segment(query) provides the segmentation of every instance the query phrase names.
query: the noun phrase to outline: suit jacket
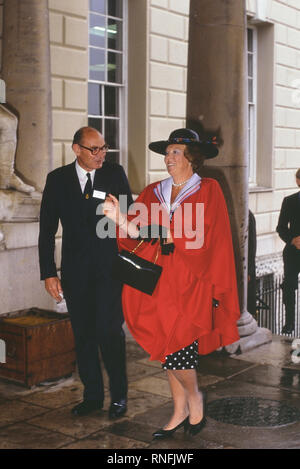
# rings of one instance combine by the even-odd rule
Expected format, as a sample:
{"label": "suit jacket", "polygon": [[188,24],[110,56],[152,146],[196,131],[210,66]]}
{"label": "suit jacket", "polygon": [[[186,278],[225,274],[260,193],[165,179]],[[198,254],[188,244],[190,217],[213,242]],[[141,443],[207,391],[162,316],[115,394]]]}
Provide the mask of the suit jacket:
{"label": "suit jacket", "polygon": [[[101,216],[96,215],[96,210],[101,200],[93,197],[88,201],[84,200],[75,166],[75,162],[68,165],[58,168],[48,174],[41,205],[40,220],[39,252],[41,279],[57,276],[57,268],[55,262],[55,237],[60,219],[62,227],[62,256],[61,267],[62,279],[72,279],[84,274],[85,270],[92,263],[105,275],[110,275],[111,267],[114,255],[117,251],[117,243],[115,238],[108,238],[100,239],[96,233],[96,226]],[[117,198],[122,194],[127,195],[128,201],[128,207],[132,202],[132,197],[127,178],[122,166],[114,163],[104,162],[103,167],[95,171],[93,190],[114,194]]]}
{"label": "suit jacket", "polygon": [[281,238],[285,243],[290,244],[291,240],[295,237],[300,235],[300,199],[299,192],[296,193],[284,198],[282,204],[277,227],[276,230]]}

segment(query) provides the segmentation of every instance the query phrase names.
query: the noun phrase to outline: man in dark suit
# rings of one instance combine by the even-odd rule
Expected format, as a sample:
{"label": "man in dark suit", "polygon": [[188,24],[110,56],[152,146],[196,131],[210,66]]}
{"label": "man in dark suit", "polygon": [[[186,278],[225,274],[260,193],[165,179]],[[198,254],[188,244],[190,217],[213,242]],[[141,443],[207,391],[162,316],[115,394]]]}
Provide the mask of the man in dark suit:
{"label": "man in dark suit", "polygon": [[[277,229],[277,231],[280,237],[286,244],[286,245],[283,251],[284,273],[283,290],[283,302],[285,306],[286,314],[286,323],[282,329],[282,333],[291,334],[295,328],[295,290],[298,289],[298,274],[300,270],[300,192],[296,193],[284,198],[281,209]],[[296,183],[300,188],[300,168],[296,173]]]}
{"label": "man in dark suit", "polygon": [[[62,293],[65,298],[73,329],[79,374],[84,386],[83,401],[72,409],[72,413],[78,416],[85,415],[103,406],[104,395],[103,380],[99,358],[99,346],[104,365],[108,375],[111,401],[109,412],[111,418],[121,417],[127,410],[127,387],[125,345],[125,335],[122,328],[123,318],[121,300],[121,284],[111,278],[112,263],[117,250],[116,237],[99,238],[96,233],[96,226],[100,219],[96,213],[97,207],[108,194],[127,196],[128,206],[133,202],[127,178],[123,169],[120,165],[104,161],[108,147],[103,137],[97,130],[90,127],[84,127],[75,132],[72,148],[76,156],[76,161],[53,171],[48,174],[42,200],[40,218],[39,250],[41,279],[45,281],[45,288],[56,301],[60,301]],[[54,255],[56,235],[59,219],[63,228],[62,243],[61,280],[58,278]]]}

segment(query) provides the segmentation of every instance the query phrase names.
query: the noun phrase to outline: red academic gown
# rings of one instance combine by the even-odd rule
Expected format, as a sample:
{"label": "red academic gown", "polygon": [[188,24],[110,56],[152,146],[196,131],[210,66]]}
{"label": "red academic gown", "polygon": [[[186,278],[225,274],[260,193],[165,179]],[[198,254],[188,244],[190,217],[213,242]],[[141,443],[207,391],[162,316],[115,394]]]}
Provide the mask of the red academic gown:
{"label": "red academic gown", "polygon": [[[236,275],[230,225],[226,205],[222,191],[217,181],[210,178],[203,178],[199,189],[184,200],[182,204],[191,204],[192,227],[196,228],[197,203],[204,203],[204,236],[202,248],[188,249],[186,243],[194,240],[185,236],[175,237],[174,232],[177,208],[174,213],[170,226],[175,246],[174,252],[169,255],[158,255],[157,263],[164,268],[152,297],[127,285],[123,286],[123,308],[125,320],[129,330],[135,339],[150,356],[150,360],[157,360],[164,362],[167,355],[173,353],[190,344],[198,338],[199,354],[208,354],[220,347],[236,342],[239,337],[236,323],[240,316],[236,282]],[[161,222],[156,215],[150,215],[151,204],[159,202],[156,189],[159,183],[153,183],[145,188],[136,201],[144,203],[149,208],[149,218],[143,221],[145,225]],[[144,242],[135,254],[154,262],[159,243],[153,244]],[[119,248],[131,250],[138,244],[136,240],[118,237]],[[217,308],[212,307],[213,298],[220,302]],[[135,218],[129,215],[129,219]]]}

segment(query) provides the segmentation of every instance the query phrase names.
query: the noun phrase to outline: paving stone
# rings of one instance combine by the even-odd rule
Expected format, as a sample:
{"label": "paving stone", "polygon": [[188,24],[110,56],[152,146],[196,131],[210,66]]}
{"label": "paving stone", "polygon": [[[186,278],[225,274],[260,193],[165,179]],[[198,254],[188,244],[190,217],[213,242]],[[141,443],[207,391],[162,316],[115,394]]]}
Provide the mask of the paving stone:
{"label": "paving stone", "polygon": [[22,402],[28,402],[42,406],[51,409],[58,408],[69,404],[73,402],[78,402],[82,399],[83,389],[82,385],[74,384],[74,385],[62,388],[60,387],[49,388],[44,391],[34,393],[21,398]]}
{"label": "paving stone", "polygon": [[152,433],[156,430],[156,426],[150,425],[146,417],[142,422],[138,421],[135,419],[119,421],[108,427],[106,430],[110,433],[120,437],[125,437],[137,440],[145,443],[150,444],[152,440]]}
{"label": "paving stone", "polygon": [[293,369],[284,368],[280,368],[273,366],[269,366],[257,365],[255,367],[245,371],[239,375],[233,378],[234,382],[238,380],[239,381],[244,381],[252,383],[257,384],[276,387],[289,389],[296,392],[300,392],[300,369],[297,370]]}
{"label": "paving stone", "polygon": [[201,375],[211,375],[220,377],[227,378],[236,374],[254,365],[251,361],[234,360],[228,356],[224,356],[223,354],[215,352],[207,356],[203,356],[199,358],[198,373]]}
{"label": "paving stone", "polygon": [[0,449],[55,449],[72,442],[72,438],[66,436],[61,434],[39,428],[26,423],[19,423],[0,429]]}
{"label": "paving stone", "polygon": [[47,409],[42,407],[27,403],[16,400],[8,400],[0,405],[0,428],[6,425],[25,420],[29,419],[37,415],[47,413]]}
{"label": "paving stone", "polygon": [[168,383],[165,379],[157,377],[155,375],[150,377],[149,377],[138,380],[130,384],[132,389],[136,389],[142,391],[148,392],[162,396],[169,397],[171,397],[170,391]]}
{"label": "paving stone", "polygon": [[86,416],[80,417],[76,417],[71,414],[72,405],[48,412],[47,415],[35,418],[28,421],[30,423],[41,428],[59,432],[77,439],[86,437],[89,435],[98,431],[111,423],[108,418],[107,412],[102,410],[96,411]]}
{"label": "paving stone", "polygon": [[62,449],[119,449],[117,450],[126,449],[131,449],[146,448],[147,444],[136,440],[125,437],[112,434],[106,431],[107,432],[100,431],[87,438],[81,440],[66,446]]}

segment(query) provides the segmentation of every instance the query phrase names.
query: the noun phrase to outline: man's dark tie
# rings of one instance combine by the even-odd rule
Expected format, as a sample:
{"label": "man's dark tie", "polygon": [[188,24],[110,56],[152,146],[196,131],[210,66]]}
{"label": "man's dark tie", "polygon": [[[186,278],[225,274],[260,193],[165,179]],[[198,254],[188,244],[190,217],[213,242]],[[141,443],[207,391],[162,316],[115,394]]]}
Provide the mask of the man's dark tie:
{"label": "man's dark tie", "polygon": [[86,173],[87,179],[87,181],[84,189],[84,193],[83,194],[85,199],[87,199],[91,198],[92,194],[92,187],[91,176],[89,172]]}

